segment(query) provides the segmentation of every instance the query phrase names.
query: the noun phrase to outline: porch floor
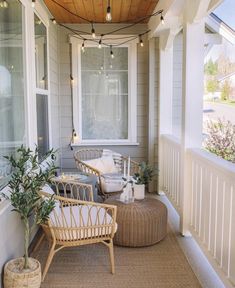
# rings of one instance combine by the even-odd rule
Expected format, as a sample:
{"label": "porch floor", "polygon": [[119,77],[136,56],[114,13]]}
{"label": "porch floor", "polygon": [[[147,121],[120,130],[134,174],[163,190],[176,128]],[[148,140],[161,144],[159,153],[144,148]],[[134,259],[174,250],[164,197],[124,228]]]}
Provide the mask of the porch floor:
{"label": "porch floor", "polygon": [[[164,287],[168,288],[179,287],[201,287],[178,243],[176,234],[168,226],[168,234],[166,238],[159,243],[153,246],[142,248],[127,248],[114,246],[116,272],[113,276],[110,272],[109,256],[107,247],[101,244],[64,249],[56,254],[44,282],[41,287],[52,288],[80,287],[85,288],[95,287],[100,288],[112,287],[117,288],[143,288]],[[40,260],[43,268],[48,252],[48,246],[45,240],[33,256]]]}

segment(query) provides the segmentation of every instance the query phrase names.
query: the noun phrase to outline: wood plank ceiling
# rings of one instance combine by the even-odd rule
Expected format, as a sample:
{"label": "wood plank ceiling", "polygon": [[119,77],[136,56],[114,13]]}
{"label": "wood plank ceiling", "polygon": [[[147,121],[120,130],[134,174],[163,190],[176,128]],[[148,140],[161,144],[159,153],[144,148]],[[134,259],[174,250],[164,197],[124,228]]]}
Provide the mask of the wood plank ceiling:
{"label": "wood plank ceiling", "polygon": [[[86,19],[95,23],[99,22],[103,23],[107,23],[105,19],[108,0],[44,0],[45,3],[53,16],[57,22],[62,23],[87,23],[87,21],[73,15],[65,10],[61,6],[65,7],[68,10]],[[139,19],[146,16],[152,14],[159,0],[110,0],[112,15],[112,19],[111,23],[129,22],[133,22],[133,20]],[[144,23],[148,22],[149,18],[142,22]]]}

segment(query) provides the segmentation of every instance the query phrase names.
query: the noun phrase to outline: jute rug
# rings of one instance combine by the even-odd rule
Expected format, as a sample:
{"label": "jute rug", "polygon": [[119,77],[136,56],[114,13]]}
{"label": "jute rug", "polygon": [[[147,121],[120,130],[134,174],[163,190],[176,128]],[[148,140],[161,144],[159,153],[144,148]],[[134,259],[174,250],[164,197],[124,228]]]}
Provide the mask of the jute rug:
{"label": "jute rug", "polygon": [[[46,288],[109,288],[111,287],[116,288],[174,288],[184,287],[190,288],[201,287],[176,240],[174,233],[169,229],[167,237],[159,243],[153,246],[141,248],[134,248],[114,247],[116,272],[113,276],[110,271],[108,248],[101,244],[84,246],[83,247],[67,248],[58,252],[55,256],[44,282],[41,287]],[[39,259],[43,268],[48,252],[48,246],[45,240],[33,256]]]}

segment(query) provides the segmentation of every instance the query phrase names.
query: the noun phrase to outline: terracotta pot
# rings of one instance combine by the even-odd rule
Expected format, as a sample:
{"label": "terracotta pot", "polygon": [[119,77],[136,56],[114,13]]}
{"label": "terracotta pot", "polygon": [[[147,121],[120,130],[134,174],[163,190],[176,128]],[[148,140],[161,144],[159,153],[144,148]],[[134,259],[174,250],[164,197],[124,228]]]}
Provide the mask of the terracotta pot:
{"label": "terracotta pot", "polygon": [[23,287],[36,288],[40,288],[41,282],[41,266],[38,260],[37,260],[33,258],[29,258],[29,264],[30,268],[28,269],[23,269],[24,262],[24,258],[16,258],[18,259],[9,260],[11,261],[7,262],[4,268],[4,288],[18,288]]}
{"label": "terracotta pot", "polygon": [[134,187],[134,198],[137,200],[141,200],[145,198],[145,184],[135,184]]}

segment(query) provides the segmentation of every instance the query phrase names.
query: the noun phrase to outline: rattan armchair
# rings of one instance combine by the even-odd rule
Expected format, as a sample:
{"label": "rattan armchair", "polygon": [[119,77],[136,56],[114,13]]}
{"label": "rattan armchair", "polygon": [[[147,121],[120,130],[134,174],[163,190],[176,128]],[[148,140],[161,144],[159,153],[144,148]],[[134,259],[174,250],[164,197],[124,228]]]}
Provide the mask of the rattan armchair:
{"label": "rattan armchair", "polygon": [[[102,243],[109,248],[111,267],[111,272],[114,273],[114,263],[113,242],[113,238],[117,228],[116,219],[116,206],[67,198],[55,195],[54,197],[56,202],[56,206],[52,212],[48,221],[46,224],[41,225],[50,244],[50,248],[46,263],[43,271],[42,280],[43,281],[48,271],[55,253],[66,247],[70,247],[98,243]],[[51,194],[41,192],[42,197],[51,197]]]}
{"label": "rattan armchair", "polygon": [[[105,176],[102,172],[95,168],[84,162],[85,161],[100,158],[105,154],[103,153],[112,155],[113,160],[118,172],[119,173],[123,175],[124,169],[124,161],[128,162],[128,157],[126,157],[120,154],[110,150],[102,149],[80,149],[75,152],[74,155],[75,160],[77,168],[81,171],[85,173],[92,174],[97,176],[97,186],[98,192],[103,198],[107,198],[111,194],[117,193],[121,193],[122,189],[118,191],[106,192],[102,184],[102,178]],[[133,174],[139,171],[139,163],[136,162],[132,160],[130,162],[130,175],[135,175]]]}

